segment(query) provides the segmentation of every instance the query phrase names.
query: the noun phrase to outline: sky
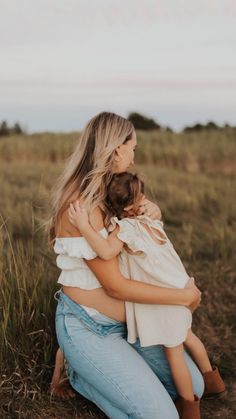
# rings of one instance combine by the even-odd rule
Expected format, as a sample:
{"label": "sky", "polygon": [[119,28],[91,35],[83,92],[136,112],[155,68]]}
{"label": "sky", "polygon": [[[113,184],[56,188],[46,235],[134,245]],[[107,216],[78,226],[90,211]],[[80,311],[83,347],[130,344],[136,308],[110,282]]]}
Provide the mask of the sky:
{"label": "sky", "polygon": [[236,0],[49,0],[0,0],[0,120],[7,120],[10,124],[19,121],[29,132],[44,131],[72,131],[81,130],[87,121],[97,113],[106,110],[127,116],[129,112],[138,112],[156,119],[161,125],[173,127],[176,131],[198,122],[205,123],[210,120],[221,125],[225,123],[236,125]]}

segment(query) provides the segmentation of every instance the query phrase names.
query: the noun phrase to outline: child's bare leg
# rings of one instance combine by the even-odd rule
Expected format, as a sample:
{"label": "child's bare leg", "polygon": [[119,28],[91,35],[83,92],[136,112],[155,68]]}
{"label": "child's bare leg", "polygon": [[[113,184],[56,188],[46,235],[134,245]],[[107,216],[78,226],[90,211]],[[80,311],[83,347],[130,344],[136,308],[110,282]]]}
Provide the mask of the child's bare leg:
{"label": "child's bare leg", "polygon": [[184,343],[184,344],[188,350],[188,351],[198,366],[201,372],[204,374],[205,372],[212,371],[212,367],[210,362],[208,356],[207,352],[203,344],[199,338],[193,333],[191,329],[190,328],[186,339]]}
{"label": "child's bare leg", "polygon": [[188,368],[184,358],[184,349],[183,344],[174,347],[170,347],[172,348],[165,347],[165,353],[170,366],[171,371],[175,385],[180,396],[186,400],[194,401],[194,396],[192,384],[192,379]]}

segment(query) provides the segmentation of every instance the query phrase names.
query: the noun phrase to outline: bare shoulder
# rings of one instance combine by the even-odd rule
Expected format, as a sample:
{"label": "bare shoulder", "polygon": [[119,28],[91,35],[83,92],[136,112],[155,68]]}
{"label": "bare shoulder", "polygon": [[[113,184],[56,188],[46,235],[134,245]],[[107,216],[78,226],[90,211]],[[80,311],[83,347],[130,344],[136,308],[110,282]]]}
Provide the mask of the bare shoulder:
{"label": "bare shoulder", "polygon": [[94,229],[98,231],[104,228],[104,215],[102,211],[99,207],[96,207],[90,214],[90,222]]}
{"label": "bare shoulder", "polygon": [[[77,237],[81,236],[81,234],[78,228],[73,225],[69,220],[68,214],[68,210],[69,206],[66,209],[62,214],[58,223],[57,230],[57,237]],[[102,211],[98,206],[90,215],[90,221],[95,230],[100,231],[103,227],[104,229],[103,215]]]}
{"label": "bare shoulder", "polygon": [[76,227],[71,223],[70,223],[68,215],[68,207],[62,214],[58,223],[57,230],[57,237],[77,237],[81,236],[81,234],[78,228]]}

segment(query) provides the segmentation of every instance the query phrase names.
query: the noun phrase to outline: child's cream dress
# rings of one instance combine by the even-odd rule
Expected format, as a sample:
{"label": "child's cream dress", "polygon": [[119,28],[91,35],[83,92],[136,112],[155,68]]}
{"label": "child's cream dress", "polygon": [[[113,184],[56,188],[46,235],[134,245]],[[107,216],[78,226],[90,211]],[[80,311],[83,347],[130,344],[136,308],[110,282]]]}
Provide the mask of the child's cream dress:
{"label": "child's cream dress", "polygon": [[[118,223],[120,230],[117,236],[120,240],[124,242],[133,253],[127,252],[124,247],[119,257],[120,259],[120,267],[123,275],[134,280],[165,287],[178,288],[184,288],[189,279],[189,277],[181,261],[172,244],[164,231],[162,222],[158,220],[152,220],[145,215],[134,218],[124,218],[120,220],[116,217],[112,217],[109,231],[113,231]],[[188,330],[191,326],[192,318],[191,311],[187,308],[183,306],[173,305],[142,304],[138,303],[126,302],[126,310],[128,333],[128,342],[134,343],[139,336],[141,346],[148,346],[158,344],[162,344],[168,347],[176,346],[185,341]],[[143,225],[147,225],[162,244],[157,244]]]}

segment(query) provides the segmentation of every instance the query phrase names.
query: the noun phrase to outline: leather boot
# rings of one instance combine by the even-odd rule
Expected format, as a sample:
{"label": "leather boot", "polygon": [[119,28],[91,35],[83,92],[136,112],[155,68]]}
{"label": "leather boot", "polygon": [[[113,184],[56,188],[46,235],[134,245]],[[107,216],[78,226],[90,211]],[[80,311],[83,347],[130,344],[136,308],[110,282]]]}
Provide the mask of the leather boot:
{"label": "leather boot", "polygon": [[225,391],[225,385],[220,375],[219,371],[217,367],[213,367],[213,370],[207,372],[203,374],[203,377],[205,385],[204,396],[208,397],[215,394],[219,394]]}
{"label": "leather boot", "polygon": [[198,397],[194,395],[194,401],[190,401],[185,399],[180,396],[178,398],[175,402],[176,407],[179,414],[180,419],[200,419],[201,415],[200,414],[200,401]]}

